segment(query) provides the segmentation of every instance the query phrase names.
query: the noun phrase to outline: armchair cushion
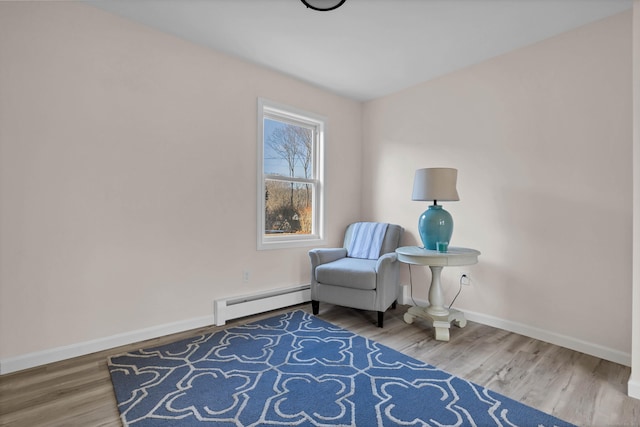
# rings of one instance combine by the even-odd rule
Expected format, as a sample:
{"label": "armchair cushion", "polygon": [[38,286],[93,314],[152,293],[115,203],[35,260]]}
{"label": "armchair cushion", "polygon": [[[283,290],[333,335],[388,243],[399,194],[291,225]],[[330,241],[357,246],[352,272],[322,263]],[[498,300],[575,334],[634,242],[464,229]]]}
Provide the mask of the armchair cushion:
{"label": "armchair cushion", "polygon": [[364,290],[371,290],[376,289],[377,276],[376,265],[378,260],[373,260],[354,258],[342,258],[327,264],[323,264],[318,266],[315,271],[316,279],[317,283],[326,283],[331,285]]}

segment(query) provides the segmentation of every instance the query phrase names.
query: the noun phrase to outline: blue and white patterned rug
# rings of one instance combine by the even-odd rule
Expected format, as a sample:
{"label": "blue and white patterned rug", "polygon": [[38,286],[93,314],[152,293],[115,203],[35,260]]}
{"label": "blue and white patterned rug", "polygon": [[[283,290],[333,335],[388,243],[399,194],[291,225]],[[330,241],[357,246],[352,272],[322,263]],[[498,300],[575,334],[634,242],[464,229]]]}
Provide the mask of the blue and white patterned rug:
{"label": "blue and white patterned rug", "polygon": [[326,322],[302,311],[290,313],[166,345],[109,358],[109,367],[123,424],[127,426],[170,426],[174,427],[207,425],[226,426],[391,426],[572,426],[570,424],[475,384],[447,373],[375,342]]}

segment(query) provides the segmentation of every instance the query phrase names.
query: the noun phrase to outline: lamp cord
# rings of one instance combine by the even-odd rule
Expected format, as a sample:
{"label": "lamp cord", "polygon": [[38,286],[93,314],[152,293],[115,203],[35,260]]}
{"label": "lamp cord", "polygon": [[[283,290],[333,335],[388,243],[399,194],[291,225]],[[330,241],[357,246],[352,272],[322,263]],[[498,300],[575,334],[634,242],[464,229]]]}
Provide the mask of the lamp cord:
{"label": "lamp cord", "polygon": [[451,302],[448,308],[451,309],[455,301],[460,294],[462,289],[462,277],[461,275],[459,282],[459,289],[457,293]]}
{"label": "lamp cord", "polygon": [[[407,264],[409,269],[410,283],[410,289],[411,287],[410,296],[412,301],[414,305],[414,306],[419,307],[419,306],[416,302],[413,295],[413,288],[412,273],[411,264]],[[450,310],[455,301],[460,294],[462,289],[462,278],[461,276],[459,283],[459,289],[456,295],[455,296],[448,307]]]}
{"label": "lamp cord", "polygon": [[412,275],[411,264],[407,264],[409,269],[410,281],[410,287],[411,289],[410,296],[413,303],[415,307],[420,307],[416,302],[413,295],[413,290]]}

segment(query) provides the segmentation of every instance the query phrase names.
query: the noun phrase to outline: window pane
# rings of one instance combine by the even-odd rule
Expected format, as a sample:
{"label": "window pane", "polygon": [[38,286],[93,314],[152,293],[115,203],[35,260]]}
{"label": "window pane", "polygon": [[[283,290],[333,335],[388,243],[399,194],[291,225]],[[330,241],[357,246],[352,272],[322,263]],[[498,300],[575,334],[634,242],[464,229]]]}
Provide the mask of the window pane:
{"label": "window pane", "polygon": [[286,176],[284,177],[309,178],[313,177],[313,151],[312,147],[313,137],[313,132],[310,128],[279,121],[269,118],[264,118],[264,162],[263,166],[265,174]]}
{"label": "window pane", "polygon": [[294,234],[303,235],[312,233],[313,199],[314,185],[266,179],[265,182],[265,235],[284,234]]}
{"label": "window pane", "polygon": [[258,141],[257,244],[258,250],[316,246],[325,244],[324,232],[323,159],[326,118],[322,116],[293,107],[258,98]]}

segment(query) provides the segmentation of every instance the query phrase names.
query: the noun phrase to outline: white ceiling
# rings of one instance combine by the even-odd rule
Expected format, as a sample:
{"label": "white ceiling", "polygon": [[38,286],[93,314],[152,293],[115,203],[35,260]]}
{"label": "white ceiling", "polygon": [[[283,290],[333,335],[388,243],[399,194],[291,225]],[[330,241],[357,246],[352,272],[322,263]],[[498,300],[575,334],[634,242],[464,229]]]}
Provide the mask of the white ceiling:
{"label": "white ceiling", "polygon": [[270,68],[348,97],[359,100],[367,100],[386,95],[577,27],[632,8],[632,0],[348,0],[338,9],[325,13],[306,8],[300,0],[86,0],[89,4],[194,42]]}

